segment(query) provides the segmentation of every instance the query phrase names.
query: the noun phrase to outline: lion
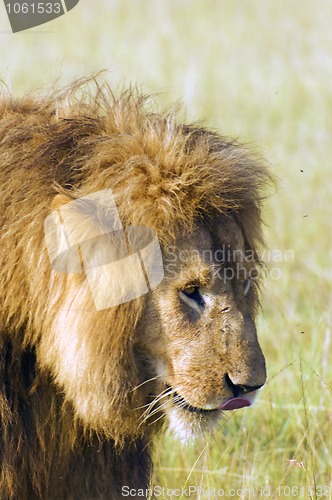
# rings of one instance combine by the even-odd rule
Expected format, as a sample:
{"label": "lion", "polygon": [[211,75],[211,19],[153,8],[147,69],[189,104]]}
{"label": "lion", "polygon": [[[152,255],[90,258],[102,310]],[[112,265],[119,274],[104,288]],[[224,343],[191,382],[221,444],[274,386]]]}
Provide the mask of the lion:
{"label": "lion", "polygon": [[[0,489],[2,499],[119,499],[125,491],[148,491],[152,467],[151,453],[154,437],[166,425],[184,442],[214,428],[224,412],[250,406],[266,378],[265,361],[256,335],[255,320],[259,303],[260,260],[259,247],[263,243],[261,215],[262,192],[271,178],[266,165],[245,146],[216,132],[181,119],[177,110],[159,112],[154,99],[133,88],[114,93],[108,84],[94,80],[74,82],[69,88],[42,93],[30,93],[17,100],[4,91],[1,100],[0,139],[1,170],[0,337],[0,458],[1,466]],[[75,231],[88,237],[86,227],[111,241],[116,255],[120,232],[109,237],[94,206],[88,218],[84,199],[110,189],[122,228],[146,228],[160,247],[163,275],[156,286],[110,306],[96,308],[87,270],[68,269],[62,272],[53,265],[47,245],[45,222],[53,214],[62,214],[81,203],[72,225]],[[136,271],[123,269],[124,278],[136,282]],[[97,239],[90,238],[90,257],[94,255]],[[57,233],[64,222],[59,215]]]}

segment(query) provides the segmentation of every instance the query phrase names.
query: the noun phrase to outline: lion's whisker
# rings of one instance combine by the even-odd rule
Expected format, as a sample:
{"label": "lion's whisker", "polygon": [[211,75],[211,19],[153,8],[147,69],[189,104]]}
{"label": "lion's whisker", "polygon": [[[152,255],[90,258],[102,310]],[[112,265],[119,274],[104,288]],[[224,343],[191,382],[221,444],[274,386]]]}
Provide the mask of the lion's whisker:
{"label": "lion's whisker", "polygon": [[143,419],[140,423],[139,425],[141,425],[145,422],[149,420],[152,416],[160,413],[161,414],[159,418],[156,420],[154,422],[158,420],[164,416],[164,414],[163,410],[166,409],[169,403],[170,402],[166,401],[156,408],[155,408],[149,413],[145,415]]}
{"label": "lion's whisker", "polygon": [[142,421],[144,421],[148,418],[155,413],[160,411],[160,409],[164,407],[163,406],[167,405],[168,401],[167,401],[163,403],[157,407],[156,406],[162,399],[171,395],[174,391],[172,388],[167,387],[166,389],[165,389],[149,403],[148,404],[143,406],[142,408],[146,406],[147,407],[146,409],[141,416]]}
{"label": "lion's whisker", "polygon": [[173,389],[169,389],[165,390],[153,399],[147,406],[147,408],[145,412],[143,413],[148,413],[149,409],[152,408],[162,400],[162,399],[171,395],[173,391],[171,390]]}
{"label": "lion's whisker", "polygon": [[144,385],[155,380],[157,380],[157,379],[162,377],[161,375],[157,375],[153,377],[144,381],[140,384],[134,387],[131,392],[133,392],[138,389],[142,387]]}
{"label": "lion's whisker", "polygon": [[168,387],[157,396],[152,402],[147,405],[146,404],[147,408],[140,418],[142,419],[141,423],[145,422],[155,414],[160,412],[169,405],[169,401],[166,401],[156,407],[156,406],[164,397],[169,396],[173,393],[173,402],[180,408],[184,408],[187,404],[183,398],[177,393],[181,391],[181,388],[177,387],[176,388]]}
{"label": "lion's whisker", "polygon": [[163,412],[159,417],[152,422],[149,423],[149,425],[153,425],[155,424],[164,417],[164,416]]}

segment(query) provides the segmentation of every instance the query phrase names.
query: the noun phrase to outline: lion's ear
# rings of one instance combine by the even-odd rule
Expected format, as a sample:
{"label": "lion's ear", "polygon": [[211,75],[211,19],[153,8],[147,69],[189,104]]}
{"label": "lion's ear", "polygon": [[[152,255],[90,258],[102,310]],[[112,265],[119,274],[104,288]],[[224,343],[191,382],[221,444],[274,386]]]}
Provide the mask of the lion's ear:
{"label": "lion's ear", "polygon": [[51,204],[51,209],[54,210],[55,210],[68,203],[73,200],[66,195],[62,194],[57,194],[54,198]]}

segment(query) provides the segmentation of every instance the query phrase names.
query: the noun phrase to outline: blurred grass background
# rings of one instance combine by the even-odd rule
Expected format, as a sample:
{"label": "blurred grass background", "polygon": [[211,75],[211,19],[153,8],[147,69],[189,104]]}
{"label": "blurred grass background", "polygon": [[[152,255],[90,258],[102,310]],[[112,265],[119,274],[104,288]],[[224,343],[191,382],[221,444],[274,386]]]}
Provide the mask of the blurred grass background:
{"label": "blurred grass background", "polygon": [[[163,107],[179,99],[186,105],[188,120],[202,120],[209,126],[255,145],[267,159],[280,180],[277,193],[267,201],[265,211],[268,248],[281,251],[282,262],[268,261],[271,272],[275,267],[281,275],[267,279],[262,299],[263,311],[259,320],[260,341],[267,359],[269,380],[254,408],[227,413],[216,434],[189,448],[180,446],[169,434],[161,438],[156,447],[155,484],[172,489],[191,485],[237,491],[232,498],[283,498],[295,496],[299,498],[332,498],[329,488],[332,481],[332,369],[331,365],[332,253],[331,247],[332,155],[332,5],[330,1],[260,0],[82,0],[72,11],[52,22],[25,32],[11,34],[4,7],[0,5],[0,66],[2,79],[11,85],[17,95],[31,88],[44,87],[59,78],[62,83],[104,68],[109,69],[108,80],[116,86],[128,83],[139,83],[146,91],[161,92],[159,101]],[[196,498],[207,497],[197,492]]]}

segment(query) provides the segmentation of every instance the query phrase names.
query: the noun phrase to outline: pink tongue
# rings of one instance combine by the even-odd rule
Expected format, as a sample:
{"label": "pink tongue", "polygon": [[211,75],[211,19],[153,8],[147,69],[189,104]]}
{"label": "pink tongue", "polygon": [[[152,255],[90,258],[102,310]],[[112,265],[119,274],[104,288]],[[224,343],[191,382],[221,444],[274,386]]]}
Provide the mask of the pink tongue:
{"label": "pink tongue", "polygon": [[228,400],[219,407],[219,409],[224,410],[233,410],[249,406],[252,405],[250,401],[244,398],[238,397],[234,398],[232,398]]}

